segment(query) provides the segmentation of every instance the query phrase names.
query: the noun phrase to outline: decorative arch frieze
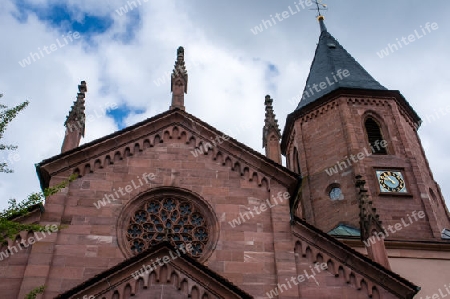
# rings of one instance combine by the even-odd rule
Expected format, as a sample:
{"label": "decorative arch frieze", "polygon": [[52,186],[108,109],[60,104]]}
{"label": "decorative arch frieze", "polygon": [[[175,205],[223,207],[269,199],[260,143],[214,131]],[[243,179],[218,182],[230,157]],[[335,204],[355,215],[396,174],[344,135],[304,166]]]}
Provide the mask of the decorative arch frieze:
{"label": "decorative arch frieze", "polygon": [[[8,254],[18,254],[22,252],[29,252],[30,251],[28,247],[32,247],[32,244],[27,243],[30,237],[31,238],[36,239],[34,233],[33,235],[33,231],[21,231],[12,238],[5,238],[5,242],[4,244],[0,244],[0,252],[8,252]],[[23,243],[28,244],[28,246],[24,246]]]}
{"label": "decorative arch frieze", "polygon": [[329,111],[339,106],[338,99],[331,101],[319,107],[308,113],[302,117],[301,118],[300,123],[302,124],[309,121],[319,117],[320,116],[324,115]]}
{"label": "decorative arch frieze", "polygon": [[347,104],[350,105],[354,105],[356,104],[370,106],[391,106],[388,100],[384,99],[368,97],[364,97],[360,98],[348,98],[347,100]]}
{"label": "decorative arch frieze", "polygon": [[201,136],[197,135],[180,125],[176,124],[164,128],[154,133],[136,140],[133,140],[128,143],[104,153],[93,157],[88,161],[82,164],[72,168],[71,172],[79,175],[80,177],[111,165],[117,164],[127,158],[154,146],[159,143],[163,143],[169,140],[173,140],[193,145],[194,149],[199,149],[204,153],[200,156],[208,156],[214,161],[219,161],[223,167],[230,167],[232,171],[236,171],[243,177],[250,181],[256,182],[259,187],[263,187],[270,191],[270,185],[271,181],[269,177],[257,170],[252,168],[245,160],[235,156],[226,150],[218,146],[213,146],[211,141]]}
{"label": "decorative arch frieze", "polygon": [[421,121],[419,122],[415,122],[410,115],[402,106],[398,106],[399,113],[401,114],[406,121],[413,129],[415,132],[418,129],[421,123]]}
{"label": "decorative arch frieze", "polygon": [[191,257],[185,254],[178,256],[172,254],[176,249],[168,242],[163,242],[137,255],[127,259],[113,267],[83,282],[62,294],[58,295],[56,299],[100,298],[107,299],[157,299],[162,298],[183,299],[187,298],[196,299],[249,299],[254,298],[236,286],[226,279]]}
{"label": "decorative arch frieze", "polygon": [[[187,298],[196,299],[219,299],[224,297],[214,294],[206,289],[204,286],[196,282],[176,268],[170,264],[166,264],[153,270],[144,272],[139,279],[132,279],[124,280],[119,284],[112,286],[100,294],[96,294],[98,298],[107,299],[113,299],[118,298],[122,299],[141,298],[149,298],[148,296],[159,291],[167,298],[167,296],[174,296],[170,298],[177,299]],[[166,293],[162,290],[164,288]]]}
{"label": "decorative arch frieze", "polygon": [[[357,104],[369,106],[386,106],[392,108],[391,100],[387,99],[371,98],[349,98],[348,97],[347,102],[348,106]],[[405,109],[405,108],[396,101],[395,102],[397,103],[396,107],[397,107],[399,112],[404,118],[409,125],[416,131],[420,124],[415,122],[414,121],[411,116]]]}
{"label": "decorative arch frieze", "polygon": [[[345,245],[329,235],[319,230],[302,219],[295,217],[295,223],[291,226],[295,244],[293,244],[296,260],[297,270],[307,267],[316,266],[316,263],[327,263],[327,275],[334,275],[337,285],[341,279],[341,286],[349,285],[354,288],[354,293],[351,297],[356,299],[373,298],[380,298],[389,299],[397,298],[410,299],[418,292],[419,288],[414,284],[371,260],[362,254]],[[327,284],[331,277],[319,276],[318,280]],[[298,292],[302,291],[301,286]],[[341,298],[338,295],[334,298]],[[332,287],[336,284],[331,283]]]}
{"label": "decorative arch frieze", "polygon": [[297,265],[301,259],[306,259],[309,263],[311,265],[326,263],[328,268],[327,271],[334,276],[337,281],[341,280],[341,285],[344,287],[353,287],[358,292],[362,292],[369,298],[375,298],[373,294],[379,294],[379,291],[377,287],[374,283],[344,264],[316,248],[309,245],[308,243],[296,240],[294,252],[296,253]]}

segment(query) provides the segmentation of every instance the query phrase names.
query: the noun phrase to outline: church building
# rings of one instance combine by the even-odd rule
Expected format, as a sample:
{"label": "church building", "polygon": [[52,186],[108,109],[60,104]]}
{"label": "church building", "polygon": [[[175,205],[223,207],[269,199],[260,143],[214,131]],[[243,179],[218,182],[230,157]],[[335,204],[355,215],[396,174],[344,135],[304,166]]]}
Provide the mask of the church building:
{"label": "church building", "polygon": [[[61,229],[42,235],[31,232],[23,232],[0,249],[11,255],[1,261],[0,298],[22,298],[34,288],[44,285],[46,290],[36,298],[161,299],[273,298],[340,299],[443,298],[450,295],[450,216],[439,186],[434,179],[418,135],[421,119],[399,91],[387,89],[371,76],[327,30],[323,16],[319,16],[320,36],[301,100],[295,110],[287,116],[285,127],[280,131],[270,95],[260,96],[266,110],[262,138],[265,156],[234,139],[189,113],[189,102],[184,100],[189,86],[184,49],[179,47],[171,80],[172,99],[168,110],[129,127],[80,146],[85,129],[85,98],[88,93],[86,81],[80,83],[76,99],[65,122],[66,132],[60,154],[35,165],[42,189],[62,182],[75,173],[79,176],[60,192],[47,198],[46,204],[15,220],[25,223],[35,223]],[[16,243],[28,243],[18,249]],[[286,167],[282,165],[282,154],[286,161]]]}

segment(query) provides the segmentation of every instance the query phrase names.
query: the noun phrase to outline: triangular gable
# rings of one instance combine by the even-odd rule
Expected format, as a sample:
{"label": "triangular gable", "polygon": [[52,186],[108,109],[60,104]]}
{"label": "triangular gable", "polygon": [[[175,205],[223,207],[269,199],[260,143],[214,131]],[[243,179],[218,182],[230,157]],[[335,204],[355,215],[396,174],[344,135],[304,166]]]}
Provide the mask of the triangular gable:
{"label": "triangular gable", "polygon": [[386,293],[380,298],[413,298],[420,288],[397,274],[387,269],[356,251],[329,235],[309,224],[305,221],[295,216],[293,224],[293,234],[297,239],[295,251],[299,256],[304,257],[310,254],[314,263],[320,259],[323,262],[327,263],[329,271],[337,278],[341,275],[348,285],[352,282],[357,289],[361,289],[362,284],[366,284],[368,294],[371,298],[374,290],[380,294]]}
{"label": "triangular gable", "polygon": [[256,177],[258,185],[265,184],[269,190],[271,178],[285,186],[294,188],[297,181],[298,175],[288,169],[232,138],[220,139],[221,143],[209,148],[206,144],[219,136],[228,136],[190,114],[180,109],[173,109],[111,134],[41,162],[36,167],[42,188],[47,188],[51,177],[58,174],[68,174],[77,173],[81,176],[85,174],[107,166],[132,155],[137,151],[141,151],[148,147],[152,147],[157,143],[162,143],[168,139],[183,141],[193,145],[192,151],[196,148],[205,149],[204,155],[211,155],[214,160],[221,159],[222,164],[230,166],[232,170],[238,171],[243,175],[248,171],[248,179],[253,181]]}
{"label": "triangular gable", "polygon": [[[162,242],[155,246],[101,273],[56,297],[56,299],[87,298],[114,298],[128,299],[132,296],[137,299],[142,298],[150,299],[155,298],[172,298],[213,299],[217,298],[230,299],[249,299],[253,297],[234,285],[229,281],[187,255],[180,249],[176,249],[168,242]],[[144,269],[149,269],[146,273]]]}

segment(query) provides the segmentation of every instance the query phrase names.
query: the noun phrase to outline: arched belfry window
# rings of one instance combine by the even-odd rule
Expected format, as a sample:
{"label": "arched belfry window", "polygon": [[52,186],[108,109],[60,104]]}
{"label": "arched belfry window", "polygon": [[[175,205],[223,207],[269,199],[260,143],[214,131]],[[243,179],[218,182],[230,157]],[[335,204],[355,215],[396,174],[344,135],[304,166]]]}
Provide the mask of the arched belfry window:
{"label": "arched belfry window", "polygon": [[293,160],[293,171],[299,174],[300,174],[300,169],[299,156],[298,151],[296,147],[294,147]]}
{"label": "arched belfry window", "polygon": [[439,205],[439,202],[433,190],[430,187],[429,191],[433,204]]}
{"label": "arched belfry window", "polygon": [[374,119],[370,117],[366,119],[365,123],[365,127],[368,139],[371,149],[374,154],[383,155],[387,155],[387,141],[383,138],[381,130],[379,125]]}

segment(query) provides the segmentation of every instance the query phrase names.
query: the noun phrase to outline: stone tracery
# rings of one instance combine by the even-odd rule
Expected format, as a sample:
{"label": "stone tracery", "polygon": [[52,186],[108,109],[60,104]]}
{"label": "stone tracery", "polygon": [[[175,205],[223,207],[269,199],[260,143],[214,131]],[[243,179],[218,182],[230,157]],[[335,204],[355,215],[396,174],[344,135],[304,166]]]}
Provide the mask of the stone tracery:
{"label": "stone tracery", "polygon": [[188,254],[202,263],[208,259],[216,247],[219,235],[219,222],[209,203],[192,191],[184,189],[171,187],[158,187],[141,194],[133,200],[129,201],[127,205],[123,208],[118,216],[117,229],[118,244],[125,257],[132,257],[164,241],[170,242],[174,248],[188,248]]}
{"label": "stone tracery", "polygon": [[127,240],[133,253],[137,254],[154,245],[164,240],[169,240],[176,248],[182,245],[192,244],[191,256],[198,258],[202,255],[205,246],[209,238],[209,233],[207,220],[192,202],[174,197],[168,196],[161,199],[153,199],[142,204],[134,213],[130,219],[127,231]]}

